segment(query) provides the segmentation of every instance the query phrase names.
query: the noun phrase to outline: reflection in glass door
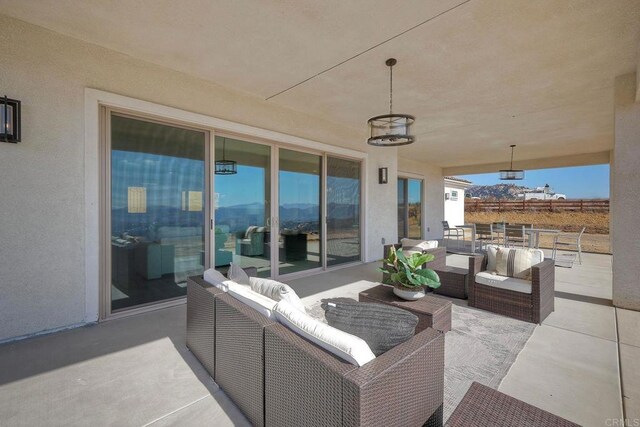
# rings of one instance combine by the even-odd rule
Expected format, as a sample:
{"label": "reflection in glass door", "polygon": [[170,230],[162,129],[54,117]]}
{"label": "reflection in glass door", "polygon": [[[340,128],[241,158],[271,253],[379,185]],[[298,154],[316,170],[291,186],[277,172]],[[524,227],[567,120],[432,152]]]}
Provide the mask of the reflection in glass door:
{"label": "reflection in glass door", "polygon": [[279,202],[278,215],[279,230],[278,249],[278,275],[282,275],[322,267],[321,206],[321,180],[322,156],[283,149],[279,149],[278,198]]}
{"label": "reflection in glass door", "polygon": [[232,261],[242,267],[256,267],[260,277],[269,277],[271,273],[270,251],[271,239],[269,226],[270,219],[271,163],[270,146],[252,143],[234,139],[215,136],[215,159],[224,159],[237,161],[237,173],[230,175],[215,175],[214,210],[215,208],[214,248],[215,268],[225,273]]}
{"label": "reflection in glass door", "polygon": [[421,239],[423,234],[422,229],[422,180],[407,178],[398,178],[398,232],[399,240],[403,238]]}
{"label": "reflection in glass door", "polygon": [[110,194],[110,222],[109,226],[111,267],[110,312],[185,296],[186,292],[186,280],[188,276],[202,274],[208,259],[208,204],[206,176],[207,132],[138,119],[112,113],[110,117]]}
{"label": "reflection in glass door", "polygon": [[327,267],[361,260],[361,232],[360,228],[361,198],[361,162],[328,156],[327,160],[326,173],[326,217]]}

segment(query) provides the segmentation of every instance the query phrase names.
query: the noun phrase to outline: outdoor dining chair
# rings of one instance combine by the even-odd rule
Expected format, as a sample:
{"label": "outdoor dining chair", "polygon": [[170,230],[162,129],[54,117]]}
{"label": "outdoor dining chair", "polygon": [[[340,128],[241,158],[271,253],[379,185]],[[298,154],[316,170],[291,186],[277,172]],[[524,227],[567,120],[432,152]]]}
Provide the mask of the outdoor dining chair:
{"label": "outdoor dining chair", "polygon": [[506,224],[504,228],[504,234],[505,246],[518,245],[524,247],[528,241],[528,236],[526,232],[526,228],[532,228],[532,225],[524,224]]}
{"label": "outdoor dining chair", "polygon": [[476,241],[480,243],[480,249],[482,249],[483,242],[486,246],[487,243],[494,243],[494,235],[493,224],[490,223],[488,224],[477,223],[475,226],[476,228]]}
{"label": "outdoor dining chair", "polygon": [[451,237],[455,237],[457,242],[457,246],[460,247],[460,237],[462,238],[462,242],[464,245],[465,237],[465,230],[462,228],[454,227],[450,227],[448,221],[442,221],[443,231],[444,232],[443,237],[446,239],[451,239]]}
{"label": "outdoor dining chair", "polygon": [[560,233],[556,234],[554,238],[553,249],[553,259],[556,259],[556,254],[558,247],[563,247],[568,248],[575,247],[578,253],[579,264],[582,264],[581,256],[582,252],[581,245],[581,240],[582,236],[586,229],[584,225],[579,233]]}

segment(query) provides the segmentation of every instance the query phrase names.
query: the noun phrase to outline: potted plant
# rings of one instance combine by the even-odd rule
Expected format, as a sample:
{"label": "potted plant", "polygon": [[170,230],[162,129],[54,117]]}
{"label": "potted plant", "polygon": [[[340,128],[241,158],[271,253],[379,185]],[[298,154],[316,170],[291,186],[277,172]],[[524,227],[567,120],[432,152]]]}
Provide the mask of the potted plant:
{"label": "potted plant", "polygon": [[389,275],[389,279],[386,283],[394,285],[393,291],[396,296],[406,300],[416,300],[425,296],[425,286],[434,289],[440,287],[440,278],[434,270],[427,268],[422,268],[425,263],[433,260],[434,256],[430,254],[414,253],[407,257],[401,249],[396,250],[392,247],[387,258],[383,260],[383,266],[379,270]]}

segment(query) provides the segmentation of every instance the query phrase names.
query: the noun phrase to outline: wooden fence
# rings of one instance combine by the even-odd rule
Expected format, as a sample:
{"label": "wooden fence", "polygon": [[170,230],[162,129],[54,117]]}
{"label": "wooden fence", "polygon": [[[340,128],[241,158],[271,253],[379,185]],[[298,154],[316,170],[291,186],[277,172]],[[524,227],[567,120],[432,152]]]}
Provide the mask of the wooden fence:
{"label": "wooden fence", "polygon": [[582,212],[609,212],[609,199],[587,199],[565,200],[497,200],[493,201],[474,199],[465,199],[465,212],[470,212],[495,211],[499,212],[518,211],[540,211],[561,212],[565,211]]}

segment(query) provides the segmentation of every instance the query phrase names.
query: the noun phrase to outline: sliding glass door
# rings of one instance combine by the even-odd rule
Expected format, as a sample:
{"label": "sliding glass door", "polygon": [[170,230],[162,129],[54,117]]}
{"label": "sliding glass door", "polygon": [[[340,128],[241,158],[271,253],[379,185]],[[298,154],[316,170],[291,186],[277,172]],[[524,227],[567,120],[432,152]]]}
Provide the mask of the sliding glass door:
{"label": "sliding glass door", "polygon": [[399,239],[406,238],[421,239],[423,235],[422,224],[422,191],[423,180],[408,178],[398,178],[398,235]]}
{"label": "sliding glass door", "polygon": [[108,123],[110,127],[106,170],[109,177],[106,194],[108,199],[107,229],[110,259],[107,313],[186,296],[186,278],[201,273],[208,264],[208,216],[208,193],[207,174],[208,132],[126,116],[110,112]]}
{"label": "sliding glass door", "polygon": [[277,256],[278,260],[278,276],[322,267],[323,263],[322,231],[321,222],[322,190],[321,186],[322,156],[314,154],[300,152],[281,148],[279,152],[278,195],[278,226],[279,232]]}
{"label": "sliding glass door", "polygon": [[271,209],[271,146],[253,143],[236,139],[215,136],[215,160],[224,159],[237,162],[237,174],[215,174],[214,213],[215,220],[214,235],[214,248],[215,268],[223,272],[227,270],[231,262],[242,267],[256,267],[260,277],[271,277],[271,257],[270,253],[271,237],[270,227]]}
{"label": "sliding glass door", "polygon": [[358,161],[328,156],[326,170],[326,247],[327,266],[333,266],[353,262],[360,261],[361,257],[361,165]]}

